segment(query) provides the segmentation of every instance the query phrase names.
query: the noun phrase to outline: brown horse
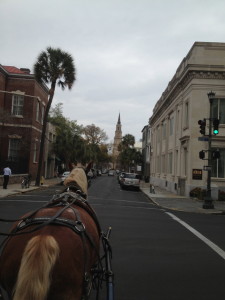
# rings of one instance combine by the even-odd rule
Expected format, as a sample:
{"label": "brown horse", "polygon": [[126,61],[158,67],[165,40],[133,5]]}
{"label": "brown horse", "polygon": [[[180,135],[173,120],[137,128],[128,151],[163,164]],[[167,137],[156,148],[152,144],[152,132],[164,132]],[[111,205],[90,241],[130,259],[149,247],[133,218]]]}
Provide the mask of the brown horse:
{"label": "brown horse", "polygon": [[12,233],[15,234],[8,238],[6,242],[0,258],[0,284],[8,294],[10,299],[17,300],[73,300],[88,299],[88,294],[87,290],[90,284],[91,270],[98,259],[98,255],[100,238],[100,228],[93,211],[84,198],[87,193],[87,181],[85,171],[81,168],[75,168],[63,184],[67,186],[72,186],[73,192],[67,191],[55,196],[46,206],[32,213],[29,213],[22,217],[23,221],[17,222],[13,227]]}

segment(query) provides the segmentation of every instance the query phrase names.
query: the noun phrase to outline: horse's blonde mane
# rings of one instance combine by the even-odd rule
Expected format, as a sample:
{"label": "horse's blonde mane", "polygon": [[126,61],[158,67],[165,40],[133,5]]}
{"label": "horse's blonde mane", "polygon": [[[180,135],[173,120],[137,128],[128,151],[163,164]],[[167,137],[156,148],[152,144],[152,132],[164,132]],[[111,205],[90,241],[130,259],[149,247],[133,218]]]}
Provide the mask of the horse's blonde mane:
{"label": "horse's blonde mane", "polygon": [[65,179],[64,184],[66,186],[68,186],[74,184],[78,186],[83,193],[87,195],[87,187],[88,189],[87,177],[83,168],[79,167],[77,167],[73,169],[68,177]]}

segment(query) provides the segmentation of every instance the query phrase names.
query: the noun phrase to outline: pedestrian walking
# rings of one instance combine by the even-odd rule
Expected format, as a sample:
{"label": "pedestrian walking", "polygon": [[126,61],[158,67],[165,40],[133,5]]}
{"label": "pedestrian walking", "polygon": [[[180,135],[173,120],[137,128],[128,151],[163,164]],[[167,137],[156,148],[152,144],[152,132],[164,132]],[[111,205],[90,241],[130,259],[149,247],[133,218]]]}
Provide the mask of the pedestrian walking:
{"label": "pedestrian walking", "polygon": [[4,178],[3,185],[3,189],[7,189],[7,187],[9,180],[9,176],[11,176],[11,169],[9,167],[5,167],[3,171]]}

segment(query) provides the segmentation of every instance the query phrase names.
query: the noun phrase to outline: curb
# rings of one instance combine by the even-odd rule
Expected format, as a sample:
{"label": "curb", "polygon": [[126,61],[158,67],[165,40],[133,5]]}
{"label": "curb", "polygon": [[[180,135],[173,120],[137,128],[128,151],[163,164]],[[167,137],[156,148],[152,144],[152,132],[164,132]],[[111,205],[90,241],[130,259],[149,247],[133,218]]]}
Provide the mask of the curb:
{"label": "curb", "polygon": [[162,205],[157,202],[157,200],[153,199],[150,195],[146,194],[140,187],[141,192],[156,205],[161,208],[174,211],[190,213],[200,214],[204,214],[219,215],[225,215],[225,210],[209,211],[207,209],[203,211],[199,211],[192,209],[194,210],[188,210],[184,208],[185,209],[174,207],[169,207]]}
{"label": "curb", "polygon": [[50,186],[56,185],[59,183],[49,183],[49,184],[37,186],[30,186],[32,187],[21,189],[23,188],[15,188],[15,189],[10,191],[5,195],[0,195],[0,199],[3,198],[8,197],[12,195],[21,194],[31,191],[42,188],[46,188]]}

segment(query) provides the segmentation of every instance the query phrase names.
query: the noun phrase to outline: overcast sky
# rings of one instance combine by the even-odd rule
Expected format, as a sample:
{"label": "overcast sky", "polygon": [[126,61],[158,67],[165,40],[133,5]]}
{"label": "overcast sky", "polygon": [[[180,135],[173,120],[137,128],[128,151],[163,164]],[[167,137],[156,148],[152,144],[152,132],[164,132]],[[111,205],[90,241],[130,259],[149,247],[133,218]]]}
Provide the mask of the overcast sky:
{"label": "overcast sky", "polygon": [[28,68],[33,72],[33,66],[39,54],[49,46],[60,48],[73,56],[76,69],[76,81],[71,91],[62,91],[57,87],[53,105],[62,101],[64,116],[83,125],[95,124],[105,131],[109,138],[109,142],[113,140],[119,112],[121,116],[122,134],[133,134],[137,141],[142,137],[141,131],[152,114],[153,108],[175,73],[177,68],[192,46],[195,41],[212,42],[225,42],[225,0],[219,0],[55,0],[0,0],[0,64]]}

